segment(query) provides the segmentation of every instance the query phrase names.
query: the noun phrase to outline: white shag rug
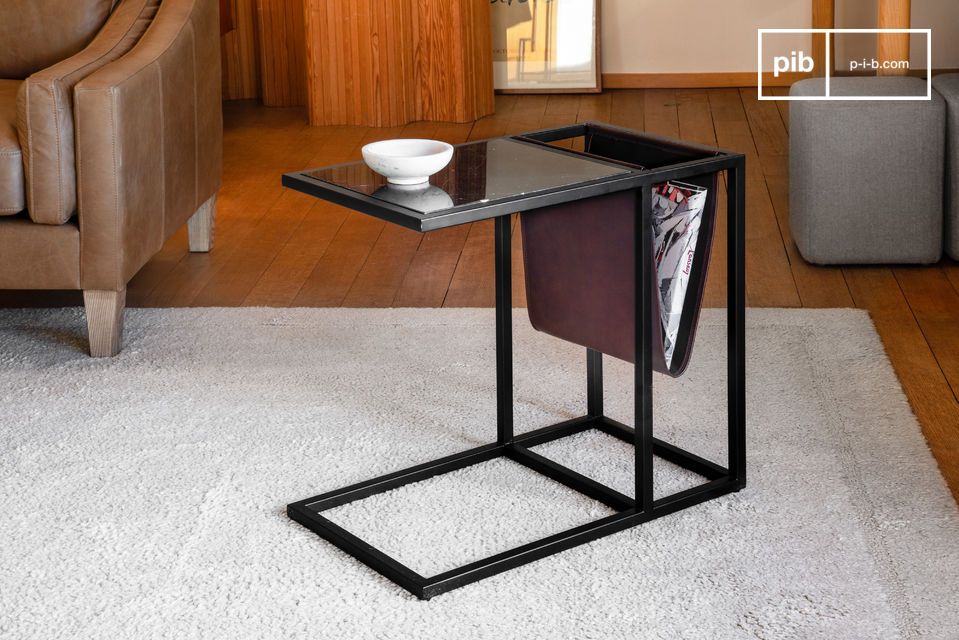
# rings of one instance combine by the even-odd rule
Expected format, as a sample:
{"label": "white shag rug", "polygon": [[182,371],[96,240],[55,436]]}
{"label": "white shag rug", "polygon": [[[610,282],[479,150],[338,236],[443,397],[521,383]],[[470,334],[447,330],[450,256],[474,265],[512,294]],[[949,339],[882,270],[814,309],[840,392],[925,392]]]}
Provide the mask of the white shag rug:
{"label": "white shag rug", "polygon": [[[846,310],[804,311],[750,310],[748,322],[748,489],[422,602],[285,517],[285,504],[495,439],[493,311],[489,310],[182,309],[128,311],[125,350],[112,361],[86,357],[81,311],[0,311],[0,638],[268,638],[393,639],[456,638],[875,639],[959,637],[959,517],[866,313]],[[604,515],[607,509],[510,462],[497,460],[329,512],[337,522],[427,575]],[[725,450],[724,315],[706,312],[689,374],[680,380],[655,379],[656,433],[667,440],[722,462]],[[516,311],[516,424],[521,431],[582,414],[585,394],[585,351],[530,330],[523,311]],[[601,434],[587,433],[537,449],[628,493],[632,483],[631,447]],[[608,414],[629,421],[631,366],[606,358]],[[664,463],[656,468],[661,494],[688,486],[689,478]]]}

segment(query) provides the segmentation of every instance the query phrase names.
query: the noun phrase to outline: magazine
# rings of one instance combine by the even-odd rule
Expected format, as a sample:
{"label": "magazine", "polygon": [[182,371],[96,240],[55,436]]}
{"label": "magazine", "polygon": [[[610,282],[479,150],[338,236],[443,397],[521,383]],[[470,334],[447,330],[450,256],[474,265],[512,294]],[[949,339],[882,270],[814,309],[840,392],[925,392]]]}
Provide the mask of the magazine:
{"label": "magazine", "polygon": [[654,262],[660,298],[661,322],[666,365],[670,367],[679,330],[686,292],[694,260],[698,234],[707,197],[708,190],[699,186],[677,182],[668,182],[654,186],[652,204]]}

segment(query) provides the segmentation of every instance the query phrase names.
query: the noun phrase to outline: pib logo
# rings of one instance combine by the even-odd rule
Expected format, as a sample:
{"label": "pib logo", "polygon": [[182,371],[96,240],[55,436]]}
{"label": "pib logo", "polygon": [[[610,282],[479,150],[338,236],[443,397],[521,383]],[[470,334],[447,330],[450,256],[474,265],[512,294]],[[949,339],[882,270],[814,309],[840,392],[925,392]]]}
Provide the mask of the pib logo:
{"label": "pib logo", "polygon": [[773,59],[773,76],[778,78],[781,73],[790,72],[795,72],[808,73],[814,71],[815,63],[812,57],[801,51],[793,51],[787,56],[775,56]]}

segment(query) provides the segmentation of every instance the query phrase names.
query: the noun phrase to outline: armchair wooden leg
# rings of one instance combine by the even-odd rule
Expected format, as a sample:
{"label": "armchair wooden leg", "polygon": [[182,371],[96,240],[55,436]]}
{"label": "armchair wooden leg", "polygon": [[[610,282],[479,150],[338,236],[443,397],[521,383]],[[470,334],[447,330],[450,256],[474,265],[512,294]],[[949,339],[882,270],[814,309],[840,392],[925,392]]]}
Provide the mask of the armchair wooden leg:
{"label": "armchair wooden leg", "polygon": [[93,357],[113,357],[121,350],[126,289],[119,291],[97,290],[85,290],[83,294],[88,330],[90,354]]}
{"label": "armchair wooden leg", "polygon": [[189,252],[208,252],[212,249],[214,226],[216,193],[201,205],[188,221]]}

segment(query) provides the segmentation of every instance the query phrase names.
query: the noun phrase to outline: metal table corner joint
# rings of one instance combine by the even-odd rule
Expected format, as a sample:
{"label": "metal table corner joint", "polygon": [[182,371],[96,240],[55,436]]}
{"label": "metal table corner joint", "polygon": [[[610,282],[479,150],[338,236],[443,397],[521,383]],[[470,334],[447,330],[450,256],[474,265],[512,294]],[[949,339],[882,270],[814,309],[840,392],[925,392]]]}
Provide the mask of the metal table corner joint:
{"label": "metal table corner joint", "polygon": [[[452,197],[435,211],[383,198],[383,181],[359,162],[283,175],[283,185],[420,232],[491,218],[495,219],[496,439],[489,444],[289,504],[287,510],[289,517],[423,600],[743,488],[746,483],[745,401],[745,155],[631,131],[646,140],[701,150],[707,157],[654,169],[641,169],[546,144],[571,135],[588,134],[592,122],[515,136],[457,145],[452,167],[439,180]],[[587,413],[581,417],[520,434],[514,433],[513,410],[511,246],[510,214],[625,190],[639,190],[634,258],[636,290],[636,326],[634,382],[636,429],[603,415],[602,353],[586,349]],[[720,465],[653,436],[652,297],[655,288],[652,264],[651,199],[653,185],[712,172],[727,173],[727,419],[728,461]],[[325,510],[503,456],[610,507],[616,513],[439,574],[423,576],[323,516]],[[532,447],[594,428],[635,446],[635,496],[626,495],[532,451]],[[582,179],[515,192],[490,186],[490,163],[502,162],[505,166],[529,153],[545,159],[574,158],[610,168]],[[703,477],[703,484],[654,500],[653,458],[657,456]],[[457,158],[478,152],[470,145],[483,145],[486,194],[462,191],[450,173],[460,172],[468,183],[471,165],[456,166]]]}

